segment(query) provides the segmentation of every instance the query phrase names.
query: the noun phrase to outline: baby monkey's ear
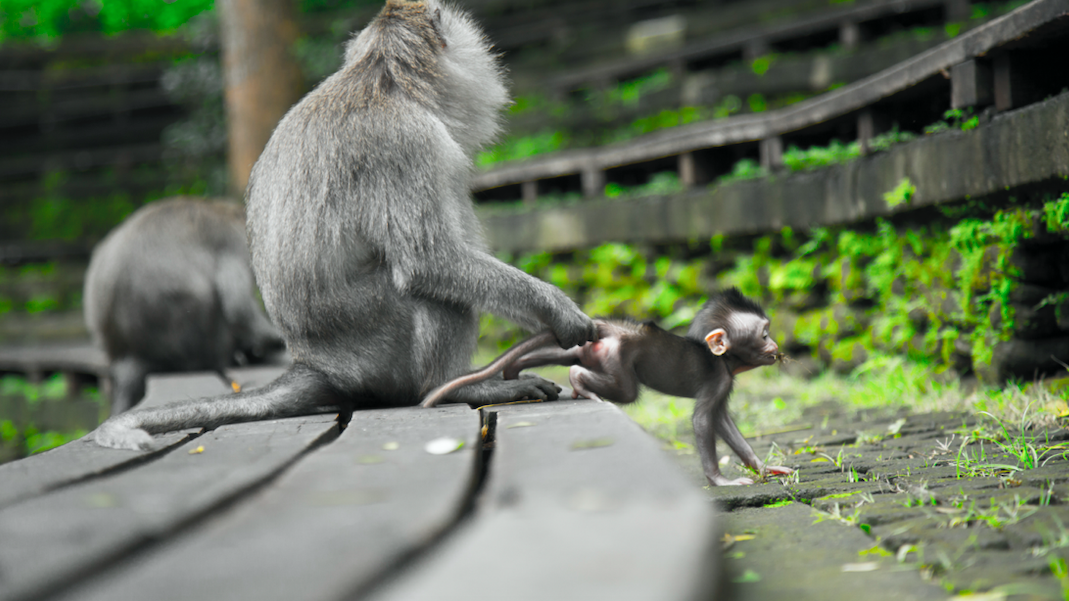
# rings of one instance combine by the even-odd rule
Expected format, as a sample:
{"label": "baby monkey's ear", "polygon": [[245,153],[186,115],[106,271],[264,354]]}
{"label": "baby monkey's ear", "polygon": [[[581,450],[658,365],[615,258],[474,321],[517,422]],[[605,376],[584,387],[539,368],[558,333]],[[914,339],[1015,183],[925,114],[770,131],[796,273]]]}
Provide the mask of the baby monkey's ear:
{"label": "baby monkey's ear", "polygon": [[705,336],[705,340],[709,348],[714,355],[721,356],[727,352],[731,346],[727,332],[721,327],[711,331]]}

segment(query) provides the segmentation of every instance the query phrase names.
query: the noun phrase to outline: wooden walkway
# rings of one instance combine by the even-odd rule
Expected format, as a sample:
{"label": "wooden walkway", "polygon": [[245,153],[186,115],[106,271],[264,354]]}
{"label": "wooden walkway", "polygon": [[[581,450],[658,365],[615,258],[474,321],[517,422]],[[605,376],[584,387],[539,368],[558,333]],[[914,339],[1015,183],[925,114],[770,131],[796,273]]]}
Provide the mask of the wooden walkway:
{"label": "wooden walkway", "polygon": [[[707,496],[690,484],[658,444],[611,404],[589,401],[510,405],[474,410],[460,406],[355,412],[344,431],[333,414],[226,426],[210,432],[182,432],[159,436],[161,449],[145,453],[103,449],[83,440],[0,467],[0,600],[59,599],[236,599],[598,599],[705,599],[718,583],[719,525]],[[152,377],[144,403],[153,404],[227,393],[227,384],[215,374]],[[247,388],[263,385],[279,374],[279,367],[236,370],[230,375]],[[429,444],[446,438],[464,444],[454,451],[437,455]]]}

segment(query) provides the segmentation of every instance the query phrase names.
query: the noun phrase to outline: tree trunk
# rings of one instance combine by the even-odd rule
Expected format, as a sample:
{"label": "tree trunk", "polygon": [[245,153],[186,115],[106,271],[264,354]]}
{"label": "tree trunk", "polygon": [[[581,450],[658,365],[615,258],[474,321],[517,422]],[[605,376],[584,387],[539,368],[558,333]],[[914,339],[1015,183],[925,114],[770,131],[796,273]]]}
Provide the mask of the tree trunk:
{"label": "tree trunk", "polygon": [[220,16],[229,142],[228,163],[230,191],[239,197],[243,195],[253,166],[267,142],[275,126],[288,109],[301,97],[304,84],[300,69],[293,52],[293,46],[298,37],[295,0],[220,0],[218,5]]}

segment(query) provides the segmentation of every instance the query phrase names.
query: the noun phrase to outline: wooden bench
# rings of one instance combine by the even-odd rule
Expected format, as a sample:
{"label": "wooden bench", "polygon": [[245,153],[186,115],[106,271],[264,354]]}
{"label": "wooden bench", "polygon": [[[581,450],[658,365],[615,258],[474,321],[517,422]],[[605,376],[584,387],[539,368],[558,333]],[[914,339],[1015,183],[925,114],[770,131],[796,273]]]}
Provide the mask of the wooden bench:
{"label": "wooden bench", "polygon": [[[0,467],[0,600],[47,599],[471,599],[694,599],[710,593],[718,584],[720,526],[710,501],[688,481],[656,442],[611,404],[583,400],[498,406],[475,410],[460,406],[357,411],[343,430],[333,414],[225,426],[209,432],[189,431],[159,436],[161,449],[147,452],[104,450],[85,439]],[[226,393],[229,385],[213,373],[150,378],[145,405]],[[280,368],[237,369],[230,375],[248,389],[275,378]],[[445,438],[464,443],[454,452],[431,454],[427,443]]]}

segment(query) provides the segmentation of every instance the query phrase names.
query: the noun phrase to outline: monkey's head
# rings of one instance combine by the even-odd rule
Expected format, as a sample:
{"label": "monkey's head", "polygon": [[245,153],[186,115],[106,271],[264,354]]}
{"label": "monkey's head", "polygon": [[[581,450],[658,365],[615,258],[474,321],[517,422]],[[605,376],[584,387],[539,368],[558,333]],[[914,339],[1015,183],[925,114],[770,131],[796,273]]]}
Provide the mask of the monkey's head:
{"label": "monkey's head", "polygon": [[715,295],[704,304],[697,314],[688,333],[688,337],[703,341],[714,355],[728,359],[733,374],[737,374],[759,366],[775,364],[779,357],[779,347],[769,334],[770,320],[758,303],[746,297],[736,288],[730,288]]}
{"label": "monkey's head", "polygon": [[371,85],[379,102],[402,103],[409,99],[422,105],[440,120],[450,135],[467,154],[472,155],[496,137],[500,130],[501,109],[509,103],[503,68],[484,33],[467,13],[437,0],[387,0],[385,6],[367,27],[355,35],[346,45],[344,69],[373,72],[376,78]]}

